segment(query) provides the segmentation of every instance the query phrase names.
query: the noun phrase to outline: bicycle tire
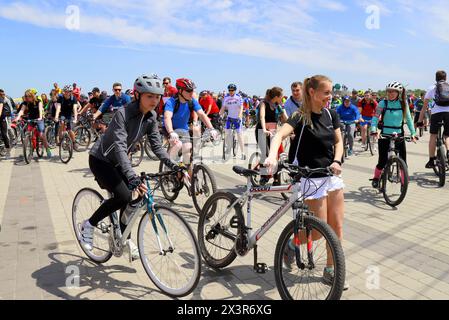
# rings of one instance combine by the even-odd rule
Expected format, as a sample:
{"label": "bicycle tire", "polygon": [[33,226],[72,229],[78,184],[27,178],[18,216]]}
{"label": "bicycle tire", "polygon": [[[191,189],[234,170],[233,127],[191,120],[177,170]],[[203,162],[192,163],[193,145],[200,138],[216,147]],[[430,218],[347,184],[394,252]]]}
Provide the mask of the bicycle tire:
{"label": "bicycle tire", "polygon": [[[202,210],[205,203],[210,196],[214,194],[217,190],[217,185],[215,177],[212,170],[207,166],[203,164],[199,164],[194,166],[193,175],[192,174],[191,192],[193,201],[195,208],[200,215]],[[211,189],[207,184],[205,189],[202,185],[198,191],[197,187],[198,179],[197,177],[200,171],[203,171],[204,176],[208,176],[211,185]],[[204,193],[207,198],[202,204],[198,200],[198,196]]]}
{"label": "bicycle tire", "polygon": [[237,155],[237,144],[238,146],[236,135],[234,131],[233,132],[233,156],[236,157]]}
{"label": "bicycle tire", "polygon": [[374,140],[372,142],[372,139],[375,139],[371,136],[370,136],[368,140],[369,142],[369,149],[372,156],[376,155],[375,154],[374,149],[374,142],[375,144]]}
{"label": "bicycle tire", "polygon": [[[164,263],[164,267],[161,271],[159,277],[154,271],[158,268],[152,268],[148,261],[145,251],[145,247],[144,234],[151,224],[148,212],[143,215],[140,221],[138,229],[138,246],[142,264],[145,271],[155,286],[170,297],[183,297],[189,295],[197,286],[200,279],[201,271],[201,258],[200,251],[197,240],[192,229],[185,219],[177,212],[165,206],[155,205],[155,213],[159,212],[163,210],[166,218],[169,215],[176,220],[177,229],[184,229],[187,240],[181,241],[179,236],[173,237],[172,240],[179,240],[178,244],[173,244],[173,252],[167,251],[165,255],[157,254],[158,259],[168,258],[170,254],[180,249],[180,245],[188,245],[189,242],[192,247],[192,252],[181,252],[179,256],[182,262],[173,264],[177,267],[186,267],[193,264],[193,270],[192,275],[185,286],[178,288],[173,288],[172,286],[165,284],[161,278],[169,273],[172,269],[168,263]],[[173,279],[173,276],[169,275],[168,280]],[[176,229],[169,226],[168,230]],[[167,225],[167,218],[163,223]],[[157,241],[151,241],[151,243],[157,243]],[[159,220],[154,221],[158,221],[160,226],[162,226]],[[180,273],[185,275],[185,271]]]}
{"label": "bicycle tire", "polygon": [[141,163],[143,161],[144,153],[144,149],[142,145],[141,141],[137,141],[130,151],[129,154],[130,159],[131,161],[132,167],[138,167]]}
{"label": "bicycle tire", "polygon": [[54,129],[55,131],[54,127],[50,126],[47,126],[45,129],[44,133],[48,143],[49,147],[53,149],[54,147],[55,149],[56,143],[55,134]]}
{"label": "bicycle tire", "polygon": [[[250,170],[254,170],[260,172],[260,164],[261,154],[258,152],[254,152],[250,157],[248,165],[248,169]],[[256,176],[251,176],[250,179],[252,186],[255,187],[259,186],[260,179],[260,175]],[[256,160],[259,159],[259,161]]]}
{"label": "bicycle tire", "polygon": [[[99,250],[105,252],[104,256],[98,256],[93,254],[93,252],[89,251],[81,244],[80,225],[83,221],[93,213],[97,208],[90,208],[86,209],[86,217],[80,217],[81,214],[79,213],[78,208],[82,207],[81,203],[81,199],[87,195],[91,195],[93,197],[91,201],[89,201],[91,205],[96,207],[98,201],[98,206],[100,206],[104,199],[100,193],[93,189],[89,188],[84,188],[79,191],[75,197],[72,204],[72,226],[73,226],[75,235],[79,245],[88,258],[92,260],[93,262],[101,264],[107,262],[113,255],[110,249],[109,242],[108,242],[107,246],[108,250],[100,248],[95,248]],[[97,231],[102,229],[95,227],[94,236],[94,248],[95,246],[95,239],[96,239],[105,233]],[[112,225],[112,221],[110,216],[104,219],[110,224],[108,225]],[[110,235],[107,233],[107,238],[109,239]],[[96,231],[98,232],[96,237]]]}
{"label": "bicycle tire", "polygon": [[437,160],[435,164],[435,169],[436,167],[438,172],[437,175],[439,178],[439,187],[444,187],[446,180],[446,165],[447,161],[445,155],[446,151],[444,147],[442,146],[438,148],[437,153]]}
{"label": "bicycle tire", "polygon": [[[62,163],[67,164],[69,163],[73,155],[73,143],[68,134],[69,133],[64,133],[62,138],[60,142],[59,151],[59,156]],[[67,151],[68,152],[68,156],[67,157],[63,156],[63,151]]]}
{"label": "bicycle tire", "polygon": [[36,136],[36,152],[38,156],[38,158],[42,158],[44,153],[44,145],[42,140],[40,136]]}
{"label": "bicycle tire", "polygon": [[10,145],[13,147],[15,147],[17,144],[17,134],[15,130],[11,128],[9,129],[8,130],[8,137],[10,141]]}
{"label": "bicycle tire", "polygon": [[[409,180],[408,169],[406,164],[403,159],[398,157],[394,157],[389,159],[385,168],[382,175],[383,186],[382,191],[385,200],[388,205],[394,208],[401,204],[405,198],[408,188]],[[391,167],[396,164],[398,166],[399,170],[403,169],[404,180],[401,184],[401,193],[396,201],[392,200],[388,194],[387,195],[388,190],[387,189],[389,177],[389,174]],[[396,174],[397,176],[397,171]]]}
{"label": "bicycle tire", "polygon": [[23,147],[23,153],[26,164],[30,164],[31,162],[32,157],[34,149],[33,148],[31,135],[28,133],[27,132],[24,136],[22,145]]}
{"label": "bicycle tire", "polygon": [[[223,227],[219,224],[214,224],[214,231],[207,225],[216,214],[218,201],[223,200],[229,202],[229,205],[233,203],[237,200],[237,197],[231,193],[219,191],[210,197],[203,208],[198,223],[198,241],[202,256],[206,264],[210,267],[216,269],[221,269],[227,267],[236,259],[237,255],[235,248],[235,241],[243,228],[244,223],[244,219],[240,205],[238,204],[234,206],[234,211],[231,213],[232,217],[225,217],[225,220],[228,220],[225,227]],[[227,229],[230,221],[234,217],[236,217],[239,227],[235,234],[228,234],[224,238],[229,240],[229,248],[222,248],[223,244],[221,240],[216,244],[209,241],[211,240],[215,240],[216,236],[219,235],[219,231],[223,231],[236,230],[232,228]],[[225,252],[224,256],[218,257],[207,248],[209,243],[224,250]],[[217,219],[221,219],[221,217],[214,217]]]}
{"label": "bicycle tire", "polygon": [[151,145],[147,138],[144,138],[144,147],[146,155],[152,160],[155,161],[159,160],[158,158],[153,152],[151,148]]}
{"label": "bicycle tire", "polygon": [[[179,181],[177,177],[171,176],[165,176],[160,178],[160,187],[165,199],[171,202],[174,202],[178,197],[180,192],[184,186],[184,182],[183,181]],[[160,161],[159,170],[160,173],[164,172],[165,166],[162,161],[161,163]],[[182,187],[176,188],[175,183],[179,183],[183,186]],[[173,188],[170,191],[169,188]]]}
{"label": "bicycle tire", "polygon": [[91,142],[91,135],[90,131],[86,128],[82,126],[78,126],[80,127],[75,128],[75,142],[76,140],[78,146],[77,151],[82,152],[87,150]]}
{"label": "bicycle tire", "polygon": [[[343,292],[346,272],[345,265],[345,259],[343,250],[340,242],[337,236],[330,226],[323,221],[313,216],[306,215],[304,218],[304,224],[306,228],[309,227],[318,231],[325,239],[333,257],[335,274],[332,286],[325,300],[339,300],[341,297]],[[294,300],[288,289],[282,272],[283,268],[283,259],[284,251],[294,232],[295,221],[291,221],[283,230],[278,240],[275,251],[274,272],[276,285],[280,295],[283,300]]]}

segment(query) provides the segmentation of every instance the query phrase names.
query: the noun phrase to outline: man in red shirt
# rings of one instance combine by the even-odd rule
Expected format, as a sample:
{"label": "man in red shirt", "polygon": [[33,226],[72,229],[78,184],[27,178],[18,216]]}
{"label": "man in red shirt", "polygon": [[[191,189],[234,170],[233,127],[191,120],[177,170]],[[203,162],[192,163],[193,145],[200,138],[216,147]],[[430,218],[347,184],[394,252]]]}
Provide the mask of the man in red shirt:
{"label": "man in red shirt", "polygon": [[81,90],[77,85],[76,83],[73,83],[73,89],[72,93],[74,97],[75,97],[78,102],[80,101],[81,94]]}
{"label": "man in red shirt", "polygon": [[377,101],[372,98],[372,93],[371,91],[367,91],[363,99],[359,101],[358,106],[359,109],[363,119],[364,119],[364,123],[362,123],[362,145],[365,146],[367,142],[367,134],[368,124],[371,124],[372,118],[375,116],[377,107],[378,105]]}
{"label": "man in red shirt", "polygon": [[177,95],[178,94],[178,90],[174,87],[171,84],[171,78],[167,77],[166,76],[163,80],[163,84],[165,88],[163,97],[162,97],[158,110],[158,116],[160,116],[164,114],[164,108],[165,104],[168,99]]}
{"label": "man in red shirt", "polygon": [[208,117],[209,117],[214,128],[217,128],[218,123],[219,119],[219,114],[220,110],[218,107],[216,102],[212,96],[208,91],[202,91],[200,94],[199,103]]}

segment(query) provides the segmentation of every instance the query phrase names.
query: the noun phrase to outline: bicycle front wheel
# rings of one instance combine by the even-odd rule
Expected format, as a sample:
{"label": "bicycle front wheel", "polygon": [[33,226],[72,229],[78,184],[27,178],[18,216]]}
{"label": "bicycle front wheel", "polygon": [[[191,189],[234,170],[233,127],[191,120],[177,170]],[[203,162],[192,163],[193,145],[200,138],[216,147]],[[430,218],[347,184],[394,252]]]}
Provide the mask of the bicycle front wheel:
{"label": "bicycle front wheel", "polygon": [[30,134],[28,133],[26,133],[23,139],[23,151],[24,159],[27,164],[30,164],[34,150],[32,142],[32,138]]}
{"label": "bicycle front wheel", "polygon": [[91,135],[90,131],[87,128],[83,127],[77,127],[75,130],[75,140],[78,146],[77,150],[81,152],[87,150],[90,144],[91,140]]}
{"label": "bicycle front wheel", "polygon": [[110,216],[106,218],[95,227],[93,237],[93,249],[90,251],[85,248],[81,243],[81,227],[84,221],[90,218],[95,211],[97,210],[104,200],[102,196],[96,191],[90,188],[86,188],[79,191],[74,200],[72,206],[72,221],[75,234],[81,248],[86,255],[93,261],[97,263],[105,263],[112,257],[112,253],[110,249],[109,239],[110,237],[109,230],[112,224]]}
{"label": "bicycle front wheel", "polygon": [[44,153],[44,144],[42,138],[40,136],[36,136],[36,152],[39,158],[42,158]]}
{"label": "bicycle front wheel", "polygon": [[443,146],[437,149],[437,158],[434,169],[436,174],[439,178],[439,187],[443,187],[445,185],[446,179],[446,166],[447,162],[446,155],[446,151],[444,147]]}
{"label": "bicycle front wheel", "polygon": [[[175,175],[171,175],[167,176],[163,176],[160,178],[160,182],[161,190],[163,194],[165,199],[171,202],[174,202],[178,197],[181,190],[184,186],[184,182]],[[161,173],[167,171],[172,171],[166,166],[165,166],[163,162],[160,162],[159,171]]]}
{"label": "bicycle front wheel", "polygon": [[[261,167],[261,154],[258,152],[256,152],[252,154],[249,160],[248,169],[252,170],[257,171],[259,172]],[[260,176],[251,176],[250,179],[252,186],[259,186],[260,178]]]}
{"label": "bicycle front wheel", "polygon": [[382,178],[382,191],[386,202],[390,207],[395,207],[402,203],[406,195],[408,187],[409,181],[408,171],[406,163],[402,159],[398,157],[394,157],[389,160],[384,170]]}
{"label": "bicycle front wheel", "polygon": [[145,152],[150,159],[157,162],[158,158],[153,152],[151,148],[151,145],[148,139],[144,139],[145,143],[144,144]]}
{"label": "bicycle front wheel", "polygon": [[215,178],[213,172],[206,165],[198,164],[200,165],[195,165],[193,173],[191,189],[192,196],[194,205],[198,213],[200,215],[204,205],[211,195],[217,191],[217,186]]}
{"label": "bicycle front wheel", "polygon": [[59,149],[60,160],[65,164],[66,164],[71,160],[73,153],[73,143],[68,134],[66,132],[62,137]]}
{"label": "bicycle front wheel", "polygon": [[156,204],[155,213],[146,213],[141,219],[138,230],[138,244],[140,256],[143,266],[147,274],[155,285],[164,293],[172,297],[182,297],[191,293],[196,287],[200,279],[201,267],[201,258],[199,248],[194,233],[188,224],[182,216],[174,210]]}
{"label": "bicycle front wheel", "polygon": [[138,167],[141,163],[143,159],[144,154],[144,150],[141,141],[138,141],[132,148],[130,151],[129,156],[131,161],[132,167]]}
{"label": "bicycle front wheel", "polygon": [[[298,235],[294,234],[295,221],[290,222],[280,235],[275,252],[274,271],[276,284],[281,298],[285,300],[339,300],[342,295],[345,279],[345,260],[343,250],[339,240],[331,227],[321,220],[312,216],[304,216],[304,229],[299,231]],[[324,278],[324,269],[328,266],[333,266],[334,273],[333,277]],[[293,238],[298,238],[300,244],[298,250],[299,255],[297,255],[293,245]]]}

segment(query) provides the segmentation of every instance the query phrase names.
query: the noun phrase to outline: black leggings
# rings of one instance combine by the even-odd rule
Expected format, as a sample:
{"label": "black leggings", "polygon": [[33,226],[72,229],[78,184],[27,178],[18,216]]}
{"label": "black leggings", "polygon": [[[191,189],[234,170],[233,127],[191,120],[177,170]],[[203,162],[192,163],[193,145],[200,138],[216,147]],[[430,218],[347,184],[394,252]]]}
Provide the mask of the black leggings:
{"label": "black leggings", "polygon": [[89,158],[89,165],[91,170],[94,175],[96,180],[101,188],[106,190],[113,194],[113,197],[105,201],[97,210],[89,220],[90,224],[93,226],[97,226],[99,222],[109,216],[114,212],[121,209],[120,222],[120,226],[123,233],[127,226],[121,223],[121,216],[127,204],[131,202],[132,198],[132,193],[128,188],[128,182],[125,176],[117,168],[110,164],[96,158],[91,155]]}
{"label": "black leggings", "polygon": [[[377,166],[377,169],[382,170],[384,169],[388,161],[388,156],[390,141],[390,139],[379,139],[378,143],[379,159]],[[407,164],[406,153],[406,144],[404,140],[402,141],[396,142],[396,146],[395,147],[398,152],[399,150],[399,155],[401,159],[403,159]]]}
{"label": "black leggings", "polygon": [[1,136],[6,148],[9,149],[10,147],[10,143],[8,135],[8,128],[6,120],[6,118],[1,119],[0,117],[0,126]]}

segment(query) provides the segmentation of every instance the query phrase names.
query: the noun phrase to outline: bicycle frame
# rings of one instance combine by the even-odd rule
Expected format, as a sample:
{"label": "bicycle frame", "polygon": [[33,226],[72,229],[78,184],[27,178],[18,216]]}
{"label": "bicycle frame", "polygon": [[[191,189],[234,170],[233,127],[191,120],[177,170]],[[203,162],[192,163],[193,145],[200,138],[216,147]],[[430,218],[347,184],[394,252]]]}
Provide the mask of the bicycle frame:
{"label": "bicycle frame", "polygon": [[[246,226],[248,230],[248,249],[250,250],[254,248],[257,243],[266,233],[298,200],[302,199],[301,188],[299,183],[281,186],[253,187],[249,178],[248,177],[247,190],[237,201],[232,204],[228,210],[228,212],[238,204],[240,204],[243,208],[247,203],[247,211]],[[281,193],[290,192],[291,190],[292,194],[291,197],[283,203],[263,225],[258,230],[253,233],[251,231],[251,204],[252,200],[256,194],[271,193]]]}

